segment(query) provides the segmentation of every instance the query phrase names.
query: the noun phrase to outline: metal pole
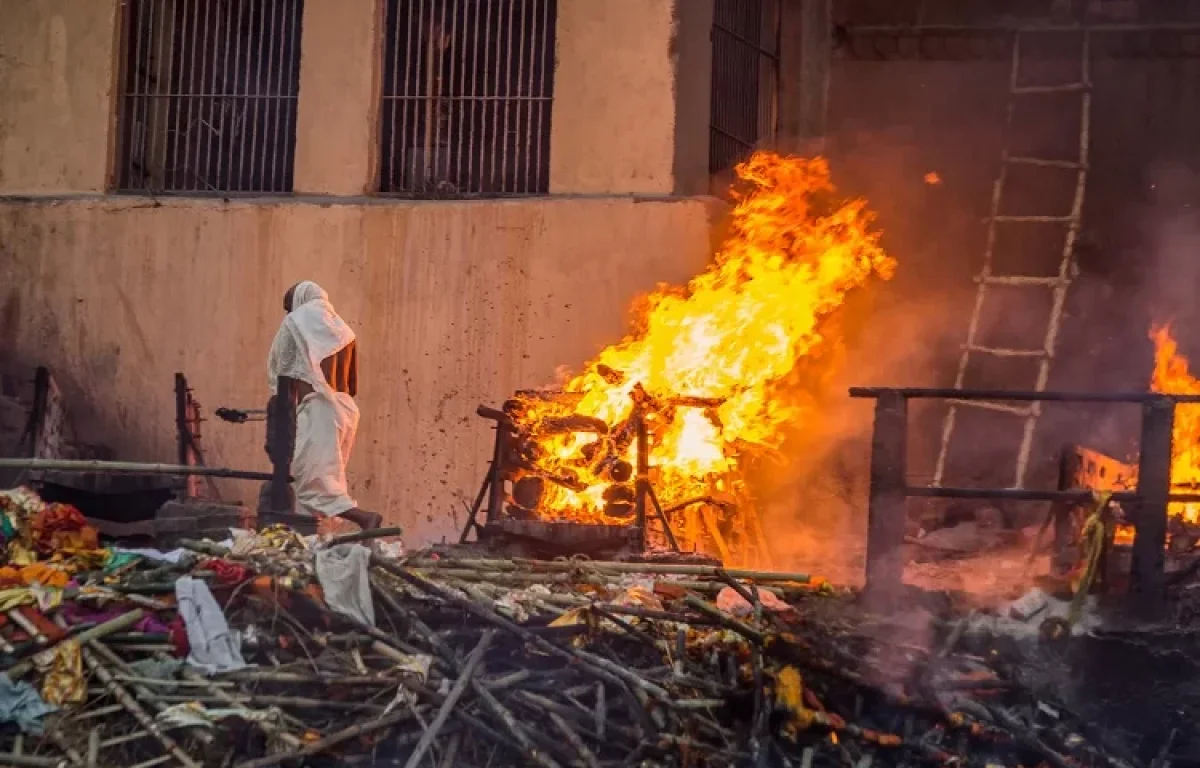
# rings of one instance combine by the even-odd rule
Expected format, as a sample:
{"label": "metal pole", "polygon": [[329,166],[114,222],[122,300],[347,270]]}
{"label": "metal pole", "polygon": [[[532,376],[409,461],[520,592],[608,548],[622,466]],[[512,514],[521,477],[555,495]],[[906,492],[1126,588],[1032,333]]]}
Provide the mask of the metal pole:
{"label": "metal pole", "polygon": [[501,518],[505,497],[503,473],[502,469],[509,450],[511,428],[507,419],[497,419],[496,424],[496,430],[493,455],[488,474],[488,500],[486,522],[493,523]]}
{"label": "metal pole", "polygon": [[178,465],[191,465],[189,448],[190,438],[187,407],[188,391],[187,381],[183,373],[176,372],[175,377],[175,401],[178,455]]}
{"label": "metal pole", "polygon": [[39,471],[94,472],[117,474],[135,474],[194,475],[253,480],[270,480],[274,476],[270,473],[211,467],[148,463],[81,460],[69,460],[26,458],[0,459],[0,469],[15,468]]}
{"label": "metal pole", "polygon": [[293,509],[290,481],[290,465],[295,446],[296,426],[296,403],[294,382],[290,379],[282,376],[277,378],[276,393],[270,407],[274,412],[268,418],[268,447],[274,471],[270,477],[271,483],[270,503],[272,511],[291,513]]}
{"label": "metal pole", "polygon": [[888,610],[894,606],[903,582],[903,549],[905,526],[907,416],[907,399],[897,390],[883,390],[877,398],[873,433],[870,472],[865,598],[867,605],[874,610]]}
{"label": "metal pole", "polygon": [[649,458],[648,435],[643,417],[639,407],[634,416],[636,420],[636,475],[635,524],[641,538],[641,548],[645,550],[647,542],[646,536],[647,498],[649,490]]}
{"label": "metal pole", "polygon": [[1170,486],[1172,444],[1175,404],[1170,398],[1162,397],[1148,401],[1143,406],[1142,427],[1137,492],[1140,498],[1135,521],[1135,536],[1132,553],[1130,601],[1137,610],[1153,614],[1161,609],[1165,593],[1164,562],[1167,528],[1167,509]]}
{"label": "metal pole", "polygon": [[42,438],[46,430],[49,411],[50,383],[50,372],[45,366],[39,366],[35,371],[33,407],[30,418],[30,435],[31,445],[29,455],[36,458],[41,453],[42,445]]}

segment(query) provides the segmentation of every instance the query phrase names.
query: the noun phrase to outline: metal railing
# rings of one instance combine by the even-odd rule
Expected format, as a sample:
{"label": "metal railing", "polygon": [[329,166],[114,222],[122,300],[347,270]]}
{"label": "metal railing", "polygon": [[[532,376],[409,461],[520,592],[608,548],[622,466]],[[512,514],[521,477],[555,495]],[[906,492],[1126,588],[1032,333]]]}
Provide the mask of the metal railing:
{"label": "metal railing", "polygon": [[[848,24],[837,27],[836,35],[841,53],[849,58],[878,61],[907,60],[945,61],[994,60],[1010,59],[1013,39],[1020,34],[1059,35],[1088,31],[1092,39],[1094,59],[1175,59],[1200,58],[1200,23],[1192,22],[1146,21],[1122,23],[1109,22],[1069,23],[889,24],[872,25]],[[1040,53],[1041,59],[1072,55],[1070,46],[1047,45]]]}
{"label": "metal railing", "polygon": [[127,0],[123,3],[122,58],[119,99],[119,158],[116,189],[126,192],[217,194],[288,193],[292,188],[303,0]]}
{"label": "metal railing", "polygon": [[781,0],[716,0],[714,8],[709,166],[711,172],[716,173],[730,168],[758,147],[775,139],[778,125],[779,42]]}
{"label": "metal railing", "polygon": [[381,116],[380,193],[417,197],[487,197],[544,194],[549,191],[549,154],[557,0],[386,0]]}
{"label": "metal railing", "polygon": [[910,486],[907,474],[908,402],[912,399],[934,399],[959,401],[982,401],[1140,404],[1142,408],[1141,441],[1136,490],[1112,493],[1112,500],[1131,503],[1135,536],[1132,551],[1131,600],[1138,609],[1152,612],[1161,606],[1165,593],[1164,548],[1166,543],[1168,502],[1200,502],[1200,493],[1172,493],[1170,478],[1174,421],[1176,405],[1200,403],[1200,395],[1149,393],[1112,394],[916,388],[851,388],[850,397],[875,399],[875,417],[872,437],[865,596],[875,606],[882,607],[896,603],[904,572],[905,502],[908,497],[921,497],[1026,501],[1082,501],[1092,494],[1087,490],[1054,490],[924,487]]}

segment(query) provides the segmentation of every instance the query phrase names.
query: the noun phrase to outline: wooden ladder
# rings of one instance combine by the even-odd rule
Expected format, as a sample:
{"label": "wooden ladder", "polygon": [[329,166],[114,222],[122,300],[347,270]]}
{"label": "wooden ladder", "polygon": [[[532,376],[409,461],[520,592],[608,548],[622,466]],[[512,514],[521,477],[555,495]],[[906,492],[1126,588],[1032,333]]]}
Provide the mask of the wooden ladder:
{"label": "wooden ladder", "polygon": [[[1067,292],[1074,276],[1073,253],[1080,229],[1088,168],[1091,111],[1090,32],[1083,27],[1078,32],[1080,51],[1079,81],[1049,85],[1026,85],[1022,83],[1022,60],[1023,38],[1036,33],[1032,31],[1015,31],[1004,130],[1005,139],[999,171],[993,185],[982,270],[976,276],[977,290],[954,382],[954,389],[963,389],[970,362],[980,356],[999,358],[1030,358],[1038,360],[1035,391],[1045,391],[1061,325]],[[1014,117],[1022,100],[1031,95],[1059,94],[1078,99],[1081,112],[1077,159],[1066,160],[1014,155],[1009,152],[1013,142]],[[1000,286],[1017,290],[1022,296],[1028,291],[1051,291],[1050,310],[1041,346],[1037,348],[1011,348],[987,346],[981,343],[980,320],[991,289]],[[996,274],[994,268],[997,234],[1003,227],[1011,224],[1031,224],[1066,225],[1066,233],[1056,275]],[[1077,175],[1070,212],[1066,215],[1004,215],[1010,171],[1016,166],[1032,166],[1072,170]],[[1042,411],[1038,402],[1018,405],[1000,402],[951,400],[944,419],[933,481],[934,487],[943,485],[951,443],[960,408],[987,409],[1011,414],[1024,421],[1011,488],[1024,488],[1037,423]],[[992,301],[1004,298],[992,291]]]}

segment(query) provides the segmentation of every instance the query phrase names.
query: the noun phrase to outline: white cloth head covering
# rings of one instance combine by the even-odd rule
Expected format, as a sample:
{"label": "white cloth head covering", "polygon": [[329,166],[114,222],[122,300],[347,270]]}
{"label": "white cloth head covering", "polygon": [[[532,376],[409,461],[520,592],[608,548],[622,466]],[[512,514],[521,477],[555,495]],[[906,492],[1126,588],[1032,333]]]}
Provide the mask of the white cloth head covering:
{"label": "white cloth head covering", "polygon": [[304,381],[316,391],[328,395],[333,394],[320,367],[322,361],[345,347],[355,339],[355,334],[333,308],[325,291],[312,281],[303,281],[293,289],[291,312],[285,317],[271,347],[268,362],[269,385],[272,392],[276,391],[277,377],[283,376]]}

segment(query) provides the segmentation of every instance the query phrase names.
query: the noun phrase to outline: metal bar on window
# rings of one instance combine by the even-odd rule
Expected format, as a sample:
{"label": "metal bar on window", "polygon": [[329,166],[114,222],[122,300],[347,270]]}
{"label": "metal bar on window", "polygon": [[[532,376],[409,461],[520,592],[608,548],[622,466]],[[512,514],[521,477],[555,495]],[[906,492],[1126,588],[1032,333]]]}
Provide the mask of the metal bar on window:
{"label": "metal bar on window", "polygon": [[[471,105],[471,120],[468,139],[467,152],[468,160],[467,189],[479,189],[479,182],[475,176],[475,153],[473,149],[476,145],[476,126],[480,118],[482,105],[476,102]],[[474,30],[470,44],[472,51],[472,75],[470,91],[466,95],[470,97],[479,97],[479,60],[481,24],[481,15],[479,5],[474,5]],[[482,167],[480,166],[479,174],[481,180],[482,174]],[[482,138],[482,127],[478,135]]]}
{"label": "metal bar on window", "polygon": [[[554,4],[557,0],[541,0],[543,13],[543,22],[539,39],[541,59],[539,63],[540,81],[538,93],[553,93],[553,80],[555,49],[555,36],[552,32],[555,28],[557,8]],[[549,189],[549,158],[551,104],[539,105],[538,130],[536,134],[540,139],[537,150],[536,163],[538,189]]]}
{"label": "metal bar on window", "polygon": [[755,42],[745,37],[736,31],[714,23],[713,30],[715,34],[725,36],[738,43],[747,50],[756,52],[764,58],[774,61],[778,61],[780,56],[774,47],[766,47],[760,43]]}
{"label": "metal bar on window", "polygon": [[123,7],[121,84],[120,141],[117,178],[119,191],[134,192],[220,194],[235,192],[272,193],[290,192],[295,144],[293,115],[299,90],[299,37],[303,0],[128,0]]}
{"label": "metal bar on window", "polygon": [[717,173],[727,170],[756,148],[775,139],[778,119],[779,47],[779,29],[781,14],[781,0],[715,0],[713,32],[710,139],[710,172]]}
{"label": "metal bar on window", "polygon": [[[528,111],[529,102],[523,99],[525,93],[529,90],[525,70],[525,55],[527,46],[521,45],[518,50],[518,55],[516,81],[517,83],[516,92],[513,96],[516,102],[515,123],[515,136],[519,139],[528,129],[528,120],[523,132],[522,127],[522,115]],[[529,191],[529,172],[530,164],[526,163],[519,171],[518,176],[513,180],[518,192],[525,193]],[[521,3],[519,27],[518,28],[522,37],[532,37],[532,29],[527,26],[527,18],[526,11],[530,3]]]}
{"label": "metal bar on window", "polygon": [[381,193],[410,196],[501,196],[548,193],[548,174],[542,172],[542,157],[549,142],[549,108],[552,98],[553,24],[555,0],[386,0],[383,91],[381,109],[379,186]]}
{"label": "metal bar on window", "polygon": [[[244,52],[241,64],[236,74],[239,109],[241,116],[241,131],[236,155],[237,161],[236,181],[233,186],[234,190],[241,191],[252,185],[246,183],[248,166],[246,160],[247,144],[251,136],[251,111],[252,103],[249,97],[251,79],[250,74],[253,69],[253,43],[254,39],[253,8],[248,6],[239,6],[239,12],[245,27],[244,40]],[[240,49],[243,41],[239,41]]]}
{"label": "metal bar on window", "polygon": [[[194,97],[197,115],[195,119],[189,126],[189,137],[194,135],[195,151],[195,163],[193,174],[196,179],[196,185],[210,190],[215,188],[202,157],[202,149],[205,137],[209,135],[211,129],[204,117],[206,107],[211,102],[206,97]],[[201,61],[198,73],[198,91],[211,90],[205,86],[211,78],[211,72],[215,69],[216,51],[212,51],[214,38],[212,34],[214,26],[211,21],[214,4],[201,2],[203,21],[201,31],[195,43],[201,48]],[[210,63],[210,50],[212,55]]]}
{"label": "metal bar on window", "polygon": [[147,176],[143,187],[164,187],[166,183],[166,168],[157,151],[160,143],[165,147],[170,129],[168,118],[169,110],[163,109],[170,104],[167,100],[158,98],[160,90],[171,91],[171,70],[169,61],[165,62],[166,16],[167,3],[158,3],[158,24],[154,23],[155,4],[151,4],[150,21],[148,33],[150,49],[148,60],[148,76],[154,79],[147,84],[154,89],[147,97],[148,111],[145,127],[147,134],[148,151],[145,169]]}
{"label": "metal bar on window", "polygon": [[[212,160],[214,184],[219,189],[227,189],[229,180],[224,151],[232,129],[231,110],[227,96],[213,94],[215,128],[217,136],[216,152]],[[214,68],[214,92],[228,90],[226,79],[230,70],[232,45],[236,39],[233,32],[234,26],[234,11],[231,6],[226,5],[223,9],[223,29],[222,62],[220,68]]]}
{"label": "metal bar on window", "polygon": [[515,0],[507,0],[507,20],[505,40],[505,56],[503,101],[499,102],[503,107],[501,147],[501,168],[504,175],[500,183],[516,192],[521,192],[517,183],[518,173],[509,174],[508,158],[509,136],[513,136],[515,145],[516,141],[515,134],[511,131],[510,120],[510,107],[514,90],[512,73],[514,32],[513,26],[515,11]]}
{"label": "metal bar on window", "polygon": [[263,80],[265,75],[269,73],[269,54],[270,56],[267,6],[268,0],[259,0],[254,4],[260,7],[259,26],[257,33],[258,43],[253,70],[253,81],[249,92],[253,100],[253,124],[250,145],[250,173],[253,187],[265,185],[265,170],[259,150],[259,130],[261,125],[265,139],[266,131],[266,120],[262,113],[263,104],[257,97],[263,93]]}

